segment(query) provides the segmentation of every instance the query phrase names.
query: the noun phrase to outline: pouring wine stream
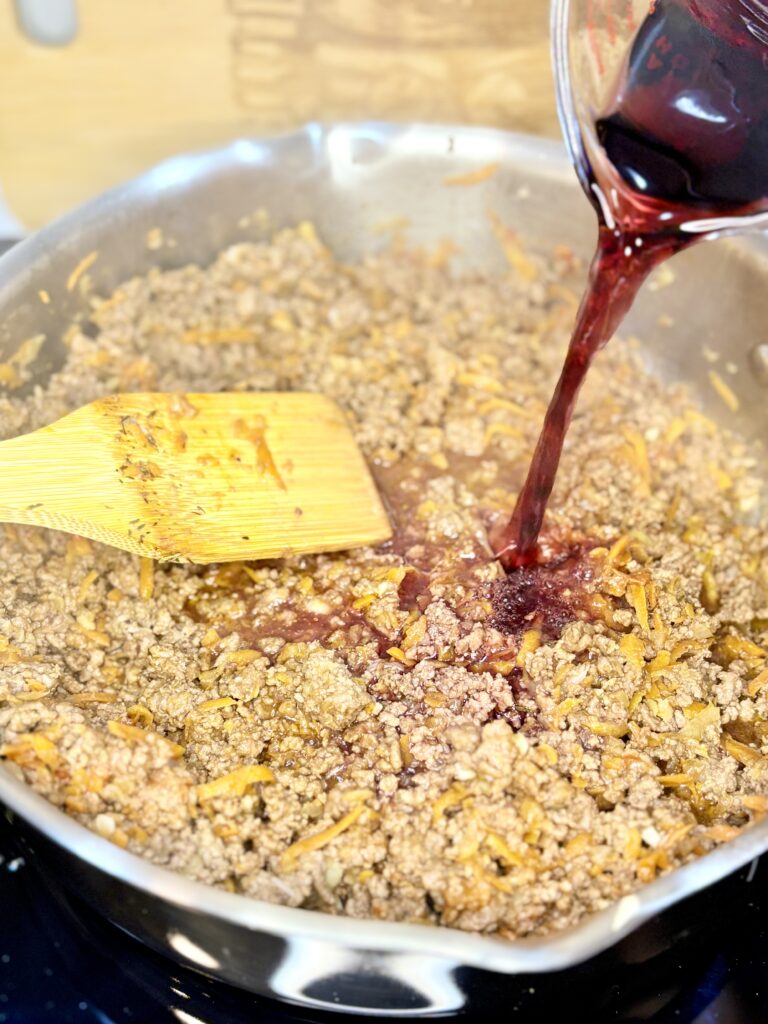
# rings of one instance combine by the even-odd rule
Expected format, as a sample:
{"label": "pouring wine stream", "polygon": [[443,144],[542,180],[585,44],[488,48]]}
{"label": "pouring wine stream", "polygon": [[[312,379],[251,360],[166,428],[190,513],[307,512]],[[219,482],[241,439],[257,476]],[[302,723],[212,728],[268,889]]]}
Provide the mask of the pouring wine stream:
{"label": "pouring wine stream", "polygon": [[[768,219],[768,3],[763,0],[656,0],[632,41],[605,112],[581,139],[568,83],[560,82],[563,124],[577,160],[581,179],[597,213],[599,225],[597,249],[561,375],[549,406],[528,474],[509,523],[495,539],[496,555],[507,571],[538,561],[538,540],[578,393],[596,353],[610,340],[632,305],[647,275],[667,258],[701,240],[756,226]],[[569,0],[560,0],[555,9],[556,46],[562,45],[568,26]],[[567,74],[569,61],[556,53],[558,74]]]}

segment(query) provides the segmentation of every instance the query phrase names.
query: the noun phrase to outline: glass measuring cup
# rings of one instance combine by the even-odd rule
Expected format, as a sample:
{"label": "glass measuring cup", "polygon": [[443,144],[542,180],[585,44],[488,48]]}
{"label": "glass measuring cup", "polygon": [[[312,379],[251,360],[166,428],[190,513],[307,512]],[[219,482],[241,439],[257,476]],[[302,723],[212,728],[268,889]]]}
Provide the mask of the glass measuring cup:
{"label": "glass measuring cup", "polygon": [[[628,185],[606,155],[595,128],[628,65],[639,32],[653,10],[659,18],[658,5],[647,0],[551,0],[551,32],[559,114],[567,147],[583,188],[608,225],[636,218],[640,208],[647,226],[657,220],[659,229],[691,236],[710,237],[768,227],[768,188],[758,201],[723,205],[657,202],[654,197],[631,190],[631,204],[627,203]],[[765,56],[758,86],[768,82],[768,2],[764,0],[698,0],[694,21],[707,33],[713,23],[722,34],[707,37],[727,46],[730,32],[740,33],[740,44]],[[702,94],[685,87],[684,73],[677,93],[666,110],[668,127],[686,113]],[[697,109],[682,129],[689,132],[685,144],[695,143],[695,130],[710,128],[723,113],[715,108],[710,120]],[[660,5],[684,10],[695,6],[667,0],[660,0]],[[765,164],[768,168],[768,145],[765,146]],[[768,107],[762,109],[762,116],[768,117]],[[661,35],[662,46],[670,42]]]}

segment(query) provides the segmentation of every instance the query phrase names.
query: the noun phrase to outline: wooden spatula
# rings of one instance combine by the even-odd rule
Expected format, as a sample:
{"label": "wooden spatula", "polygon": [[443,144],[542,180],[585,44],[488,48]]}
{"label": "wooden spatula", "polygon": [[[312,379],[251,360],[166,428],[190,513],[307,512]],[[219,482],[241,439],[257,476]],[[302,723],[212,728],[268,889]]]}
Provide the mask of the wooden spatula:
{"label": "wooden spatula", "polygon": [[204,563],[257,559],[335,550],[380,542],[392,535],[389,522],[368,469],[339,408],[323,395],[302,393],[150,394],[117,395],[98,400],[35,432],[0,443],[0,521],[40,525],[74,533],[155,559]]}

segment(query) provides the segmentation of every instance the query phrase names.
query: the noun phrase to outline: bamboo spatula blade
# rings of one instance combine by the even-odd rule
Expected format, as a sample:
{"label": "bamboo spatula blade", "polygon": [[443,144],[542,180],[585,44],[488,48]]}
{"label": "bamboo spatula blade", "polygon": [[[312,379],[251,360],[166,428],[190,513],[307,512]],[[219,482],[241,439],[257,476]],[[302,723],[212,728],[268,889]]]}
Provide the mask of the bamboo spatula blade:
{"label": "bamboo spatula blade", "polygon": [[116,395],[97,400],[41,430],[0,443],[0,521],[49,526],[160,560],[205,563],[270,558],[340,549],[382,542],[391,536],[391,527],[368,468],[338,406],[323,395],[303,393],[149,394]]}

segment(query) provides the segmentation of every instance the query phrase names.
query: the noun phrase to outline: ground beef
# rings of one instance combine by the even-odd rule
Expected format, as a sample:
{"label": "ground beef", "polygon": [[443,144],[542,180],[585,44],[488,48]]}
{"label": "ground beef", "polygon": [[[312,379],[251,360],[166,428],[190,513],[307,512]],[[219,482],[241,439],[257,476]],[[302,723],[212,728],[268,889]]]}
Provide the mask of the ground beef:
{"label": "ground beef", "polygon": [[544,567],[507,580],[492,557],[488,536],[509,514],[532,451],[575,311],[574,258],[563,251],[541,260],[514,253],[514,268],[495,277],[451,273],[447,252],[391,251],[354,266],[340,265],[305,223],[265,244],[232,245],[207,268],[192,266],[129,280],[107,299],[93,297],[88,321],[65,332],[66,364],[28,398],[15,398],[11,373],[0,393],[0,437],[33,429],[96,397],[122,390],[307,390],[325,393],[342,405],[391,510],[394,538],[379,548],[262,563],[196,567],[157,564],[150,576],[133,555],[50,531],[6,526],[0,543],[0,753],[10,771],[110,841],[196,879],[262,899],[361,917],[428,922],[510,937],[561,929],[734,836],[768,810],[768,565],[755,452],[698,412],[686,393],[645,372],[632,345],[615,341],[600,357],[574,417],[543,538]]}

